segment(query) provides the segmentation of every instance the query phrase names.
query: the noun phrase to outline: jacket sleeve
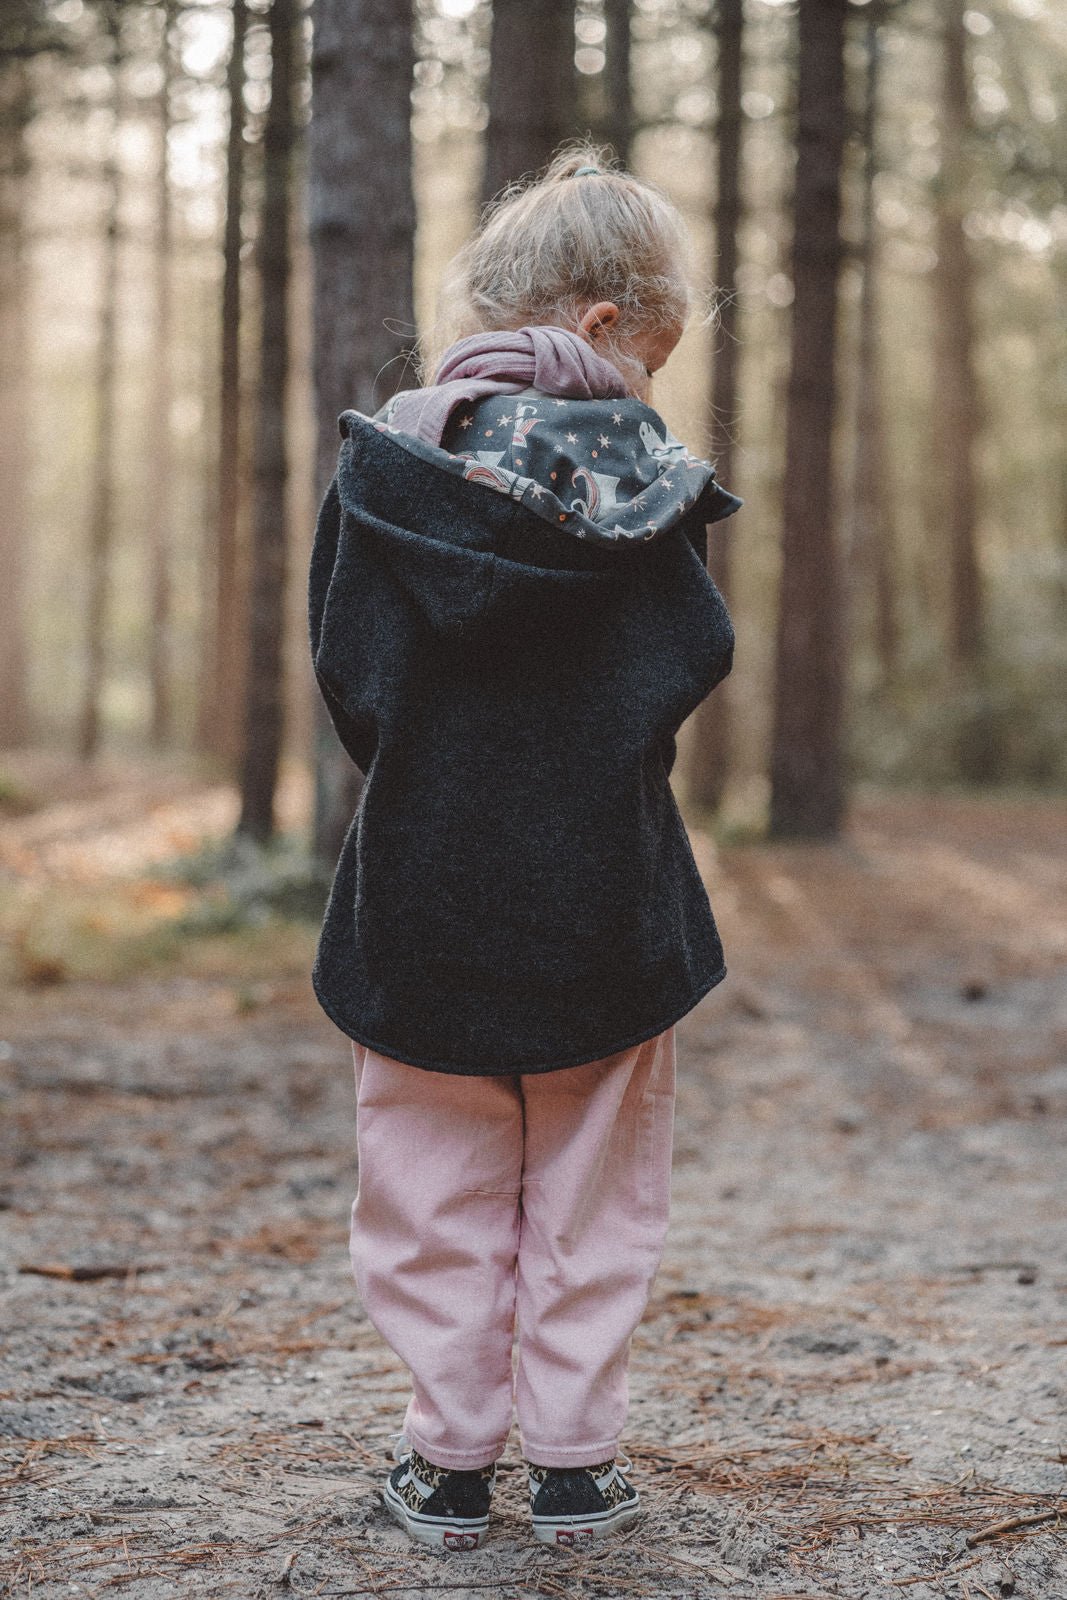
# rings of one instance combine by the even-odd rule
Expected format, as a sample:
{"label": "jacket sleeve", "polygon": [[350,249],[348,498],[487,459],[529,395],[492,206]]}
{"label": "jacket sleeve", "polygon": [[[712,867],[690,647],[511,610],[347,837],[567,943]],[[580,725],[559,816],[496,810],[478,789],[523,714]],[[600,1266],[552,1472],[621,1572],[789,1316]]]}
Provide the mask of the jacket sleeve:
{"label": "jacket sleeve", "polygon": [[325,662],[324,635],[327,599],[337,564],[340,544],[342,512],[335,473],[323,500],[317,518],[310,566],[308,602],[310,645],[316,681],[332,723],[343,748],[361,771],[366,772],[373,757],[377,742],[375,727],[366,716],[360,716],[347,704],[341,684],[329,670]]}

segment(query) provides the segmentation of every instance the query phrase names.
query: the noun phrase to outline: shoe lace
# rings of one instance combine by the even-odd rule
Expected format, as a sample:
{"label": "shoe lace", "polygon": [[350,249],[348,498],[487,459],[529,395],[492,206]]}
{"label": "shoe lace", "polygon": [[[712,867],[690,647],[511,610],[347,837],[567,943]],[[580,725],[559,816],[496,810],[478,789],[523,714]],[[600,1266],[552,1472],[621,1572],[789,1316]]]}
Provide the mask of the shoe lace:
{"label": "shoe lace", "polygon": [[[609,1482],[614,1474],[621,1476],[633,1471],[633,1464],[631,1459],[624,1455],[619,1455],[612,1459],[610,1470],[605,1474],[605,1481]],[[535,1478],[534,1471],[530,1463],[527,1463],[531,1486],[539,1486],[540,1479]],[[569,1470],[567,1469],[547,1469],[551,1470]],[[588,1468],[580,1470],[592,1470]],[[546,1469],[538,1469],[542,1472]]]}

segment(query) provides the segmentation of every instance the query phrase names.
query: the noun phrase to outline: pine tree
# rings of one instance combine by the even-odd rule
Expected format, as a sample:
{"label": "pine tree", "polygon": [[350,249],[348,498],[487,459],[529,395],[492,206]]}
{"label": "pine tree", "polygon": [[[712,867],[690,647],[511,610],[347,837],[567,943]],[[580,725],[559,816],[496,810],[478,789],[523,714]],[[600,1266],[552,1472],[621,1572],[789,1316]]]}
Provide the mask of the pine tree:
{"label": "pine tree", "polygon": [[847,0],[804,0],[798,11],[799,38],[797,151],[793,203],[793,299],[787,413],[781,580],[778,605],[771,768],[771,836],[831,837],[840,829],[845,803],[842,748],[843,668],[840,631],[841,583],[835,521],[836,499],[831,445],[836,407],[835,372],[838,279],[842,251],[840,234],[841,172],[846,123],[844,53]]}

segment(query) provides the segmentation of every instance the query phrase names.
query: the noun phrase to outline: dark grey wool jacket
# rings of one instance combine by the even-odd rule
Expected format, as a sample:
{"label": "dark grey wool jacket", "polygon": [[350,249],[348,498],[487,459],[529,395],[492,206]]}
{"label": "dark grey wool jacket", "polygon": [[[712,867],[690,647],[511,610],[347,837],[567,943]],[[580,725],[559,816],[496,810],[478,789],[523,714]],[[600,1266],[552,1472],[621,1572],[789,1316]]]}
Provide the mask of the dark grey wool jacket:
{"label": "dark grey wool jacket", "polygon": [[705,570],[708,527],[741,505],[641,401],[555,400],[532,391],[479,401],[451,420],[440,448],[352,410],[341,413],[339,465],[318,513],[309,585],[310,636],[316,677],[340,740],[367,777],[336,868],[312,975],[319,1002],[343,1032],[388,1057],[436,1072],[491,1076],[563,1069],[608,1056],[665,1030],[726,975],[720,937],[668,779],[679,725],[731,668],[735,634],[722,598]]}

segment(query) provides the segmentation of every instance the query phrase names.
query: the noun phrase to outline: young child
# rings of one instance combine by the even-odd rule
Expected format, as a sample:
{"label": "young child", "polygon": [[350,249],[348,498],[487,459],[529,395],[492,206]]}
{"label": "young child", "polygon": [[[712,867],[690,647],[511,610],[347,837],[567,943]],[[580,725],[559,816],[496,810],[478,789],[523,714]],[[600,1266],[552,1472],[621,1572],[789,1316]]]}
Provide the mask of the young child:
{"label": "young child", "polygon": [[374,419],[343,411],[338,469],[319,510],[310,575],[310,633],[316,676],[338,734],[367,779],[337,865],[312,977],[322,1006],[354,1043],[359,1181],[350,1230],[353,1273],[369,1318],[410,1370],[413,1390],[383,1498],[412,1537],[449,1549],[475,1548],[486,1535],[496,1468],[517,1410],[536,1538],[561,1545],[586,1541],[634,1521],[640,1498],[616,1452],[627,1413],[629,1346],[659,1264],[668,1221],[675,1082],[675,1023],[726,975],[721,942],[669,783],[678,726],[731,668],[734,635],[724,602],[706,572],[707,527],[741,505],[671,433],[649,402],[651,380],[678,342],[689,309],[683,221],[663,193],[584,148],[558,156],[540,180],[500,201],[449,268],[442,299],[452,336],[427,387],[398,394]]}

